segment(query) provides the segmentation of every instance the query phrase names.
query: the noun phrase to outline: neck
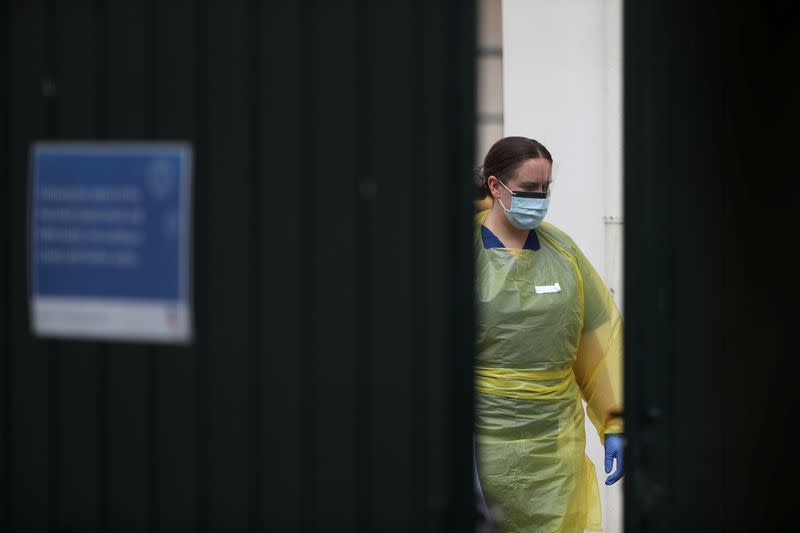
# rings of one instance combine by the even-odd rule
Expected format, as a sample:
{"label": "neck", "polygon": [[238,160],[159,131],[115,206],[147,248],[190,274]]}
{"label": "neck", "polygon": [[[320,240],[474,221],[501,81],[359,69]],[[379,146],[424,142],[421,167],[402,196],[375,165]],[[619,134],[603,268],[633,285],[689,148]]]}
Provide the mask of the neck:
{"label": "neck", "polygon": [[529,234],[529,230],[525,229],[520,229],[509,222],[499,201],[495,200],[485,219],[484,224],[490,231],[495,234],[506,247],[513,248],[522,248]]}

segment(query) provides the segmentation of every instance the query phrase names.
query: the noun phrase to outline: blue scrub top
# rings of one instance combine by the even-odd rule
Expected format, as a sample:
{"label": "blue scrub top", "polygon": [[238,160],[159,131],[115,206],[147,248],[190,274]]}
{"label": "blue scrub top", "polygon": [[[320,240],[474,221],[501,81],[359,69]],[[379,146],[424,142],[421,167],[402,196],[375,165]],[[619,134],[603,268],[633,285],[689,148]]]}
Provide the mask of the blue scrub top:
{"label": "blue scrub top", "polygon": [[[484,249],[497,248],[505,248],[505,247],[498,237],[491,232],[486,226],[482,225],[481,227],[482,239]],[[535,230],[530,230],[527,238],[523,246],[523,249],[532,250],[538,250],[540,247],[538,236]]]}

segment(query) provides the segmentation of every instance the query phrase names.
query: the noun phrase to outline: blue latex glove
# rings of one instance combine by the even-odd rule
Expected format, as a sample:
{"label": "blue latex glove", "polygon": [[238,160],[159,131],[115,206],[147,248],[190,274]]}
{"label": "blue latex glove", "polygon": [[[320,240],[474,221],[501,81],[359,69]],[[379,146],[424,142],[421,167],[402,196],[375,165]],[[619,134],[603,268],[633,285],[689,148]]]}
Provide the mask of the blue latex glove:
{"label": "blue latex glove", "polygon": [[615,472],[605,480],[605,485],[611,485],[617,482],[623,475],[623,456],[624,442],[622,434],[607,434],[605,437],[605,472],[610,474],[613,464],[613,460],[616,459],[617,463]]}

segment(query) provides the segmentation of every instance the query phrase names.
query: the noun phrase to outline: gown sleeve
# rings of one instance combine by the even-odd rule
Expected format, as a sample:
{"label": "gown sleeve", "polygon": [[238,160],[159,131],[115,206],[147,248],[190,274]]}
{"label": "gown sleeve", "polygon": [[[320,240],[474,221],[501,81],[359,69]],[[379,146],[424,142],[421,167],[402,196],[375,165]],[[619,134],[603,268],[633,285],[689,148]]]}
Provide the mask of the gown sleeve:
{"label": "gown sleeve", "polygon": [[573,366],[573,370],[582,395],[587,404],[587,413],[601,440],[604,444],[606,434],[622,433],[624,429],[621,415],[623,406],[623,352],[622,321],[620,313],[608,288],[584,254],[575,246],[576,261],[583,287],[584,303],[584,320],[577,355]]}

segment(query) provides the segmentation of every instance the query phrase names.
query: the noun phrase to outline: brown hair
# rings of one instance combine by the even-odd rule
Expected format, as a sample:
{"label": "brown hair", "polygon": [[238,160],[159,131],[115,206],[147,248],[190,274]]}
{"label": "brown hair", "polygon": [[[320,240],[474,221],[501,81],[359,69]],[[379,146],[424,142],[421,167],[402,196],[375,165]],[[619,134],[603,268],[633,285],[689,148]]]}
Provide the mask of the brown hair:
{"label": "brown hair", "polygon": [[496,141],[486,155],[482,166],[478,167],[475,172],[476,192],[477,198],[484,198],[490,195],[487,181],[488,177],[493,175],[505,183],[511,179],[518,168],[528,159],[545,158],[552,164],[553,160],[549,151],[538,141],[524,137],[516,136],[509,136]]}

